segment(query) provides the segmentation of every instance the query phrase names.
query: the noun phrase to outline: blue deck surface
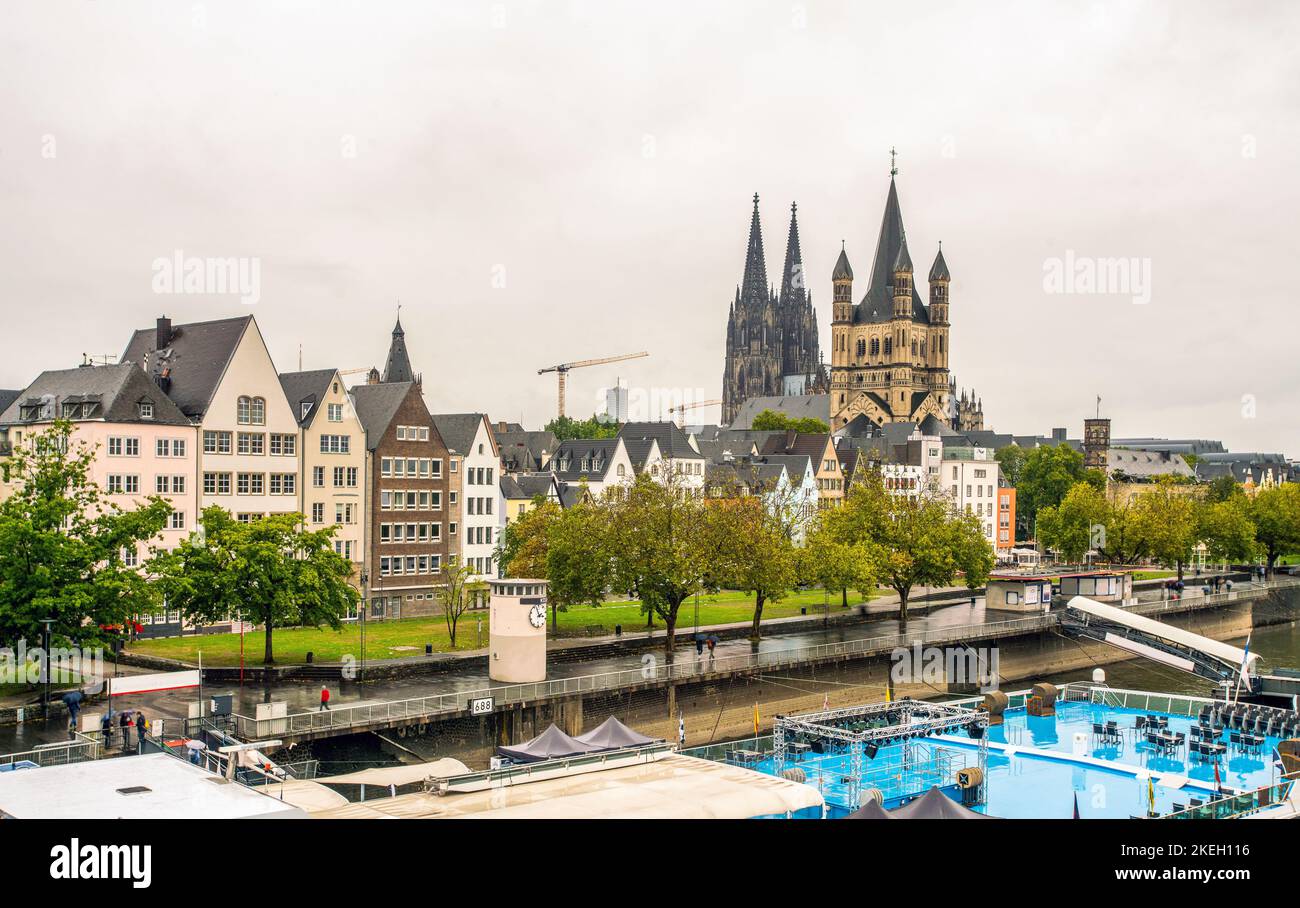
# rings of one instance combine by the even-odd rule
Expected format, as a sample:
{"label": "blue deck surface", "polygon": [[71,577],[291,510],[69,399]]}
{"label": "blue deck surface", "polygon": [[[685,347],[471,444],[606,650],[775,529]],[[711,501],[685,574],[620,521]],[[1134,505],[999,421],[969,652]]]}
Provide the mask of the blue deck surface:
{"label": "blue deck surface", "polygon": [[[1020,748],[1037,748],[1073,757],[1075,732],[1087,735],[1087,755],[1142,770],[1151,774],[1157,812],[1164,814],[1189,805],[1189,799],[1210,800],[1215,779],[1214,763],[1190,760],[1185,747],[1174,756],[1163,756],[1133,732],[1136,717],[1143,715],[1168,715],[1168,729],[1187,735],[1195,720],[1188,717],[1079,702],[1058,702],[1055,717],[1028,717],[1023,709],[1007,710],[1004,725],[988,729],[988,741]],[[994,816],[1010,818],[1071,818],[1076,794],[1082,818],[1124,818],[1144,815],[1149,807],[1147,778],[1111,769],[1057,760],[1022,752],[1008,757],[990,748],[988,756],[988,804],[978,809]],[[937,773],[905,774],[901,771],[901,744],[881,748],[874,760],[863,760],[863,788],[881,788],[889,808],[897,797],[917,791],[917,783],[943,784]],[[1261,787],[1274,781],[1273,754],[1279,739],[1269,736],[1258,754],[1248,754],[1232,746],[1218,763],[1222,785],[1243,790]],[[786,765],[803,767],[809,784],[819,788],[831,808],[830,816],[843,815],[847,799],[847,756],[808,754]],[[977,764],[976,750],[958,745],[925,744],[928,754],[940,753],[946,767]],[[1115,720],[1124,734],[1120,745],[1106,745],[1092,736],[1092,724]],[[1165,774],[1203,783],[1203,787],[1162,785],[1158,779]],[[775,767],[768,758],[753,767],[771,774]]]}

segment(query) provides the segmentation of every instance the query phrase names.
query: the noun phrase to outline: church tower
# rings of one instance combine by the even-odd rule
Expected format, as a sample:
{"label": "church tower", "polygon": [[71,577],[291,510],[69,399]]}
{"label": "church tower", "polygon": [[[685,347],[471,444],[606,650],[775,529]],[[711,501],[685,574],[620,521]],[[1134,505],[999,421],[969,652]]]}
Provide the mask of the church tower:
{"label": "church tower", "polygon": [[816,320],[801,253],[797,217],[797,203],[792,203],[785,262],[778,304],[778,314],[781,332],[782,386],[776,393],[783,395],[802,395],[810,392],[812,386],[818,384],[818,373],[820,369],[820,355]]}
{"label": "church tower", "polygon": [[949,316],[948,311],[950,274],[940,245],[928,277],[929,286],[930,334],[928,365],[934,377],[932,389],[939,398],[940,405],[946,410],[948,402],[949,383],[948,376]]}
{"label": "church tower", "polygon": [[782,370],[782,334],[778,314],[778,300],[768,285],[759,212],[759,198],[756,192],[753,198],[753,208],[743,277],[732,304],[728,322],[726,359],[723,382],[723,422],[730,424],[743,402],[749,398],[780,394]]}

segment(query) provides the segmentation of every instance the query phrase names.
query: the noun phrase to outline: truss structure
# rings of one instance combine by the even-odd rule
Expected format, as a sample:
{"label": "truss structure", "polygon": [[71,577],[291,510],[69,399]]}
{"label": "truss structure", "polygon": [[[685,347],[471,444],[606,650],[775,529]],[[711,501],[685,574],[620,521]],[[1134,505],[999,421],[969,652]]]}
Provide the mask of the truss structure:
{"label": "truss structure", "polygon": [[988,713],[968,707],[906,699],[897,701],[849,707],[792,716],[777,716],[774,724],[773,753],[777,775],[786,769],[791,744],[809,745],[819,753],[844,754],[847,758],[846,782],[850,809],[858,808],[864,779],[876,774],[863,771],[875,751],[896,745],[886,758],[895,784],[890,787],[897,794],[920,794],[932,784],[953,784],[961,767],[934,737],[964,730],[975,744],[980,780],[974,803],[982,803],[986,797]]}

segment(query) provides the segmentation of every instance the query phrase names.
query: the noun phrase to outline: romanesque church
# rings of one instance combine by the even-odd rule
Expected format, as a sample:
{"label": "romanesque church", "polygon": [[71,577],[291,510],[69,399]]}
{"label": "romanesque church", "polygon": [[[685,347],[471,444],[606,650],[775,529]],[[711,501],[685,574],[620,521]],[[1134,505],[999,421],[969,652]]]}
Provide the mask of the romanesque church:
{"label": "romanesque church", "polygon": [[804,283],[796,220],[793,209],[781,292],[775,295],[767,286],[756,194],[744,278],[732,304],[728,323],[722,421],[730,423],[742,403],[750,397],[827,394],[830,428],[837,429],[859,416],[872,423],[938,421],[957,432],[983,429],[982,403],[973,395],[958,392],[950,371],[949,270],[940,247],[928,273],[928,305],[917,290],[895,182],[896,169],[891,168],[890,182],[867,289],[858,302],[853,301],[854,272],[843,247],[832,271],[832,347],[829,377],[819,360],[816,315]]}

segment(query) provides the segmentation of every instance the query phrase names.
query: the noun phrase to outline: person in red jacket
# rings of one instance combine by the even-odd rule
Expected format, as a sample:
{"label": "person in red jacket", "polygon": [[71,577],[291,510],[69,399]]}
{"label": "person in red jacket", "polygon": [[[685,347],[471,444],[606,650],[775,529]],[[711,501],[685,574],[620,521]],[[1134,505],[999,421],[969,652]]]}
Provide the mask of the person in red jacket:
{"label": "person in red jacket", "polygon": [[330,694],[327,687],[323,685],[320,694],[320,710],[324,711],[329,709],[328,702],[329,702]]}

